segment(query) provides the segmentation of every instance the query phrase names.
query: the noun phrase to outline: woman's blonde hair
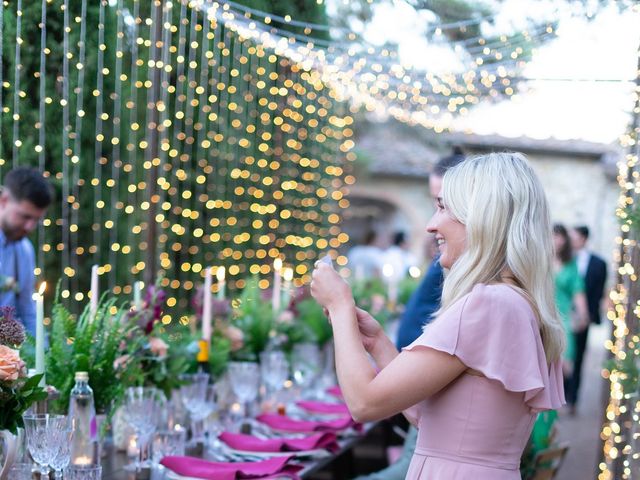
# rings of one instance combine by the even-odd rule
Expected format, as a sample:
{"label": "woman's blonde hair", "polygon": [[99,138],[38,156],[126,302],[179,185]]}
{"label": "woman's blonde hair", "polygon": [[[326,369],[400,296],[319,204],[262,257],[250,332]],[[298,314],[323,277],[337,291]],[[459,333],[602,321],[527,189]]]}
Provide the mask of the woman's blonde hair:
{"label": "woman's blonde hair", "polygon": [[551,362],[561,357],[565,344],[563,329],[555,304],[552,261],[553,262],[552,230],[545,193],[539,180],[523,154],[517,153],[492,153],[487,155],[470,158],[446,172],[443,180],[442,201],[451,215],[466,226],[466,250],[454,263],[444,282],[440,312],[471,291],[477,283],[487,284],[501,281],[500,274],[508,268],[536,311],[547,361]]}

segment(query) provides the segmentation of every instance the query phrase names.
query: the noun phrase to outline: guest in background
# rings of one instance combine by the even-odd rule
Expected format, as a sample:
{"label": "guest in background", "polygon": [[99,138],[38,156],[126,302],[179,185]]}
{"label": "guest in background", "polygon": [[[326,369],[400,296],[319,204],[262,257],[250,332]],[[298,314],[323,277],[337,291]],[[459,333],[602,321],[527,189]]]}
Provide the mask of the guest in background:
{"label": "guest in background", "polygon": [[553,235],[555,251],[555,295],[557,308],[564,326],[567,345],[564,356],[563,370],[566,389],[572,375],[576,356],[576,344],[573,331],[583,329],[588,323],[588,316],[586,298],[584,292],[584,282],[579,274],[576,262],[572,251],[570,239],[567,230],[563,225],[555,224],[553,228]]}
{"label": "guest in background", "polygon": [[376,277],[380,277],[382,268],[383,250],[376,245],[376,235],[374,231],[370,229],[365,236],[364,240],[364,244],[352,247],[347,254],[348,262],[349,267],[356,279],[360,279]]}
{"label": "guest in background", "polygon": [[394,233],[392,245],[384,251],[383,264],[388,264],[392,266],[393,270],[393,275],[396,281],[400,281],[405,278],[409,270],[409,268],[416,265],[416,260],[413,254],[408,249],[408,244],[405,233],[401,231]]}
{"label": "guest in background", "polygon": [[33,245],[27,236],[35,230],[53,199],[52,191],[48,182],[39,170],[21,167],[10,171],[5,175],[0,200],[0,306],[13,306],[16,310],[16,317],[20,319],[29,333],[35,336],[35,304],[32,297],[34,290],[35,278],[34,274],[35,264],[35,254]]}
{"label": "guest in background", "polygon": [[604,292],[607,275],[607,267],[605,261],[587,248],[587,244],[590,232],[587,226],[576,226],[570,233],[572,246],[574,250],[578,273],[584,281],[585,292],[588,309],[589,322],[585,323],[581,329],[574,329],[573,333],[575,341],[575,354],[573,374],[566,393],[568,406],[575,411],[581,380],[581,371],[588,338],[589,324],[601,324],[601,304],[604,296]]}

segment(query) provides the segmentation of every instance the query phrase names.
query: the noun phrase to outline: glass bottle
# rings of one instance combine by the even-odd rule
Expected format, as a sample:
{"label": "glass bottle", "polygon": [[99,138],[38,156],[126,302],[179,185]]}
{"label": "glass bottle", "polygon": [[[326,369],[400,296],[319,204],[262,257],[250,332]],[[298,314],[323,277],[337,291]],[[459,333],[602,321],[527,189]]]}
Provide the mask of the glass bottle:
{"label": "glass bottle", "polygon": [[70,397],[69,414],[70,423],[73,430],[73,437],[71,449],[71,459],[70,463],[73,465],[93,465],[99,463],[98,454],[98,435],[93,392],[88,383],[89,379],[88,372],[84,372],[80,371],[75,373],[75,385],[71,391]]}

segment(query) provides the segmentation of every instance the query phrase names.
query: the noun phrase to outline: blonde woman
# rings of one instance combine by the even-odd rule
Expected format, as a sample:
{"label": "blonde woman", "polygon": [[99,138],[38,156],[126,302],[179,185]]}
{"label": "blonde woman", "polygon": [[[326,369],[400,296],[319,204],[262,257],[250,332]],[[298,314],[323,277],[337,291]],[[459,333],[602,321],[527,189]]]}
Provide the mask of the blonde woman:
{"label": "blonde woman", "polygon": [[[519,462],[538,412],[559,407],[564,403],[561,363],[565,340],[554,302],[553,252],[547,203],[541,184],[523,155],[515,153],[500,153],[468,159],[445,174],[435,213],[427,228],[438,240],[442,266],[449,271],[444,284],[441,309],[419,338],[399,354],[372,316],[356,307],[349,287],[329,265],[318,264],[313,274],[312,294],[328,312],[333,327],[337,372],[342,392],[354,418],[361,421],[379,420],[403,411],[419,429],[419,437],[407,479],[438,480],[520,480]],[[376,361],[378,371],[370,364],[369,355]]]}

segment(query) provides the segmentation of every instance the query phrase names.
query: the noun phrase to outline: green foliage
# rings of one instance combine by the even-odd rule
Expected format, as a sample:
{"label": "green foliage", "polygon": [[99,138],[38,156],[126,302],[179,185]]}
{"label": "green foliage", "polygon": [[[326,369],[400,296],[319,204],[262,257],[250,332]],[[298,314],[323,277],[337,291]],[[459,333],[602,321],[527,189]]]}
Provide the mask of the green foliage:
{"label": "green foliage", "polygon": [[244,333],[244,347],[233,355],[237,358],[257,360],[261,352],[265,350],[272,335],[271,331],[275,332],[275,319],[271,303],[262,299],[261,294],[258,277],[255,276],[249,279],[237,302],[234,303],[233,324],[239,328]]}
{"label": "green foliage", "polygon": [[24,428],[22,416],[25,411],[35,402],[43,400],[47,397],[47,392],[38,385],[43,375],[38,374],[28,378],[22,378],[12,382],[0,382],[0,430],[8,430],[14,434],[17,434],[17,428]]}
{"label": "green foliage", "polygon": [[352,293],[357,306],[367,311],[383,326],[391,317],[393,312],[388,307],[386,297],[387,293],[387,289],[382,279],[376,278],[372,278],[352,282]]}
{"label": "green foliage", "polygon": [[[88,305],[78,319],[61,303],[58,294],[53,307],[50,346],[46,361],[46,374],[47,382],[59,389],[60,395],[54,406],[60,411],[67,411],[70,392],[74,384],[74,375],[76,371],[87,371],[89,375],[89,384],[93,390],[96,412],[109,412],[120,400],[127,385],[120,379],[130,377],[128,370],[120,371],[116,369],[115,361],[124,353],[120,342],[126,342],[128,348],[134,350],[136,344],[141,338],[136,336],[137,327],[130,327],[121,322],[122,311],[116,308],[116,299],[102,299],[94,318]],[[136,369],[134,362],[128,362],[126,369]],[[113,308],[118,313],[112,314]]]}
{"label": "green foliage", "polygon": [[306,326],[313,335],[316,343],[320,346],[325,345],[332,337],[332,329],[322,308],[313,298],[307,298],[296,304],[296,309],[298,313],[297,320]]}
{"label": "green foliage", "polygon": [[406,305],[408,303],[409,299],[418,286],[419,286],[420,280],[412,277],[406,277],[399,282],[398,291],[398,304],[402,305]]}

